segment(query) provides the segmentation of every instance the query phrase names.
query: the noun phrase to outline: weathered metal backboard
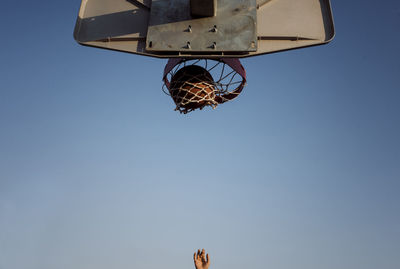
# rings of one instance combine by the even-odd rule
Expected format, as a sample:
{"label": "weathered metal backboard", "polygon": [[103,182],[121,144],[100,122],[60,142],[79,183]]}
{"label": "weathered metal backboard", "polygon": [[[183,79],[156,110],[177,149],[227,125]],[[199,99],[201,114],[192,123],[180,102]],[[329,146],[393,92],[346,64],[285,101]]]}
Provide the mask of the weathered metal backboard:
{"label": "weathered metal backboard", "polygon": [[[292,49],[325,44],[331,41],[334,36],[334,27],[330,4],[329,0],[217,0],[217,13],[216,17],[200,18],[191,18],[189,14],[176,16],[169,8],[164,11],[161,9],[170,2],[186,4],[191,0],[82,0],[74,32],[74,37],[80,44],[90,46],[162,58],[181,57],[191,57],[195,58],[204,57],[214,58],[229,57],[246,57]],[[253,10],[242,9],[239,13],[241,17],[232,19],[232,15],[235,11],[239,2]],[[212,32],[197,32],[200,25]],[[165,13],[163,18],[154,16],[161,13]],[[218,31],[212,33],[215,24]],[[164,35],[161,31],[166,30],[169,34]],[[193,35],[189,35],[189,24]],[[208,21],[203,24],[198,20]],[[189,49],[186,43],[190,42]]]}
{"label": "weathered metal backboard", "polygon": [[150,18],[147,35],[147,42],[146,51],[179,51],[186,54],[191,54],[195,52],[211,52],[209,53],[221,52],[242,53],[257,50],[257,31],[256,27],[257,19],[257,10],[256,0],[218,0],[216,16],[212,16],[192,19],[190,8],[190,1],[186,0],[153,0],[150,13]]}

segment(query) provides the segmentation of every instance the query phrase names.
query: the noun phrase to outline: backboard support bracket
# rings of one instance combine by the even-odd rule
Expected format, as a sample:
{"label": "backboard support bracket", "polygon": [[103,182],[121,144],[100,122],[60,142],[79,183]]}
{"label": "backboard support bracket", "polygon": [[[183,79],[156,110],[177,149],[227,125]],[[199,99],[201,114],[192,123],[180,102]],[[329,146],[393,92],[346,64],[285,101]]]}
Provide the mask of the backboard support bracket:
{"label": "backboard support bracket", "polygon": [[130,1],[140,5],[144,7],[149,10],[151,9],[151,2],[153,1],[149,0],[127,0],[128,2]]}
{"label": "backboard support bracket", "polygon": [[211,17],[216,16],[217,10],[217,0],[190,0],[190,7],[191,15],[194,17]]}

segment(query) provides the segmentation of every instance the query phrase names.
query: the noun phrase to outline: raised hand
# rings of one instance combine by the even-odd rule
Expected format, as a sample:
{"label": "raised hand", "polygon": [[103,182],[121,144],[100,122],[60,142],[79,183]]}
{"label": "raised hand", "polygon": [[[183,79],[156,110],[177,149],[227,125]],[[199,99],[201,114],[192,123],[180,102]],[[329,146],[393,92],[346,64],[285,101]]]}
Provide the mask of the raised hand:
{"label": "raised hand", "polygon": [[200,249],[198,249],[197,254],[195,251],[194,256],[194,262],[196,269],[208,269],[210,263],[209,260],[209,255],[205,253],[205,251],[203,248],[201,252],[200,253]]}

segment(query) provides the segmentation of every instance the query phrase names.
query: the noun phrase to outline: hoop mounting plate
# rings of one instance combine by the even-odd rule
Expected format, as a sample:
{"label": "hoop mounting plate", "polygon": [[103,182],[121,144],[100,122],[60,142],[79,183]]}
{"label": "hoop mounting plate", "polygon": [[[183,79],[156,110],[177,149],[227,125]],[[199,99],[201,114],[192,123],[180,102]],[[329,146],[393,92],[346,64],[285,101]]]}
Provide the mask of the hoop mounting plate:
{"label": "hoop mounting plate", "polygon": [[146,51],[171,51],[184,53],[203,52],[248,52],[257,50],[257,33],[256,29],[257,19],[257,9],[256,0],[245,1],[243,0],[219,0],[217,10],[216,16],[192,19],[190,12],[190,1],[186,0],[156,0],[152,2],[150,20],[147,35]]}

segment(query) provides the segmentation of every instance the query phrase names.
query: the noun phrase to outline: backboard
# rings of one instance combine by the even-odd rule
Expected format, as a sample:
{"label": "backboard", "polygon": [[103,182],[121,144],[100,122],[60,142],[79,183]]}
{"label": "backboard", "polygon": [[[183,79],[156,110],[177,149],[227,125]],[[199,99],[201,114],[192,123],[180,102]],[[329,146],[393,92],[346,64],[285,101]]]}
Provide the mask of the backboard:
{"label": "backboard", "polygon": [[[325,44],[332,40],[334,36],[334,27],[330,4],[330,0],[152,0],[82,0],[74,32],[74,37],[78,43],[84,45],[161,58],[172,58],[176,57],[193,58],[203,58],[246,57],[311,46]],[[207,2],[208,8],[204,11],[202,4]]]}

